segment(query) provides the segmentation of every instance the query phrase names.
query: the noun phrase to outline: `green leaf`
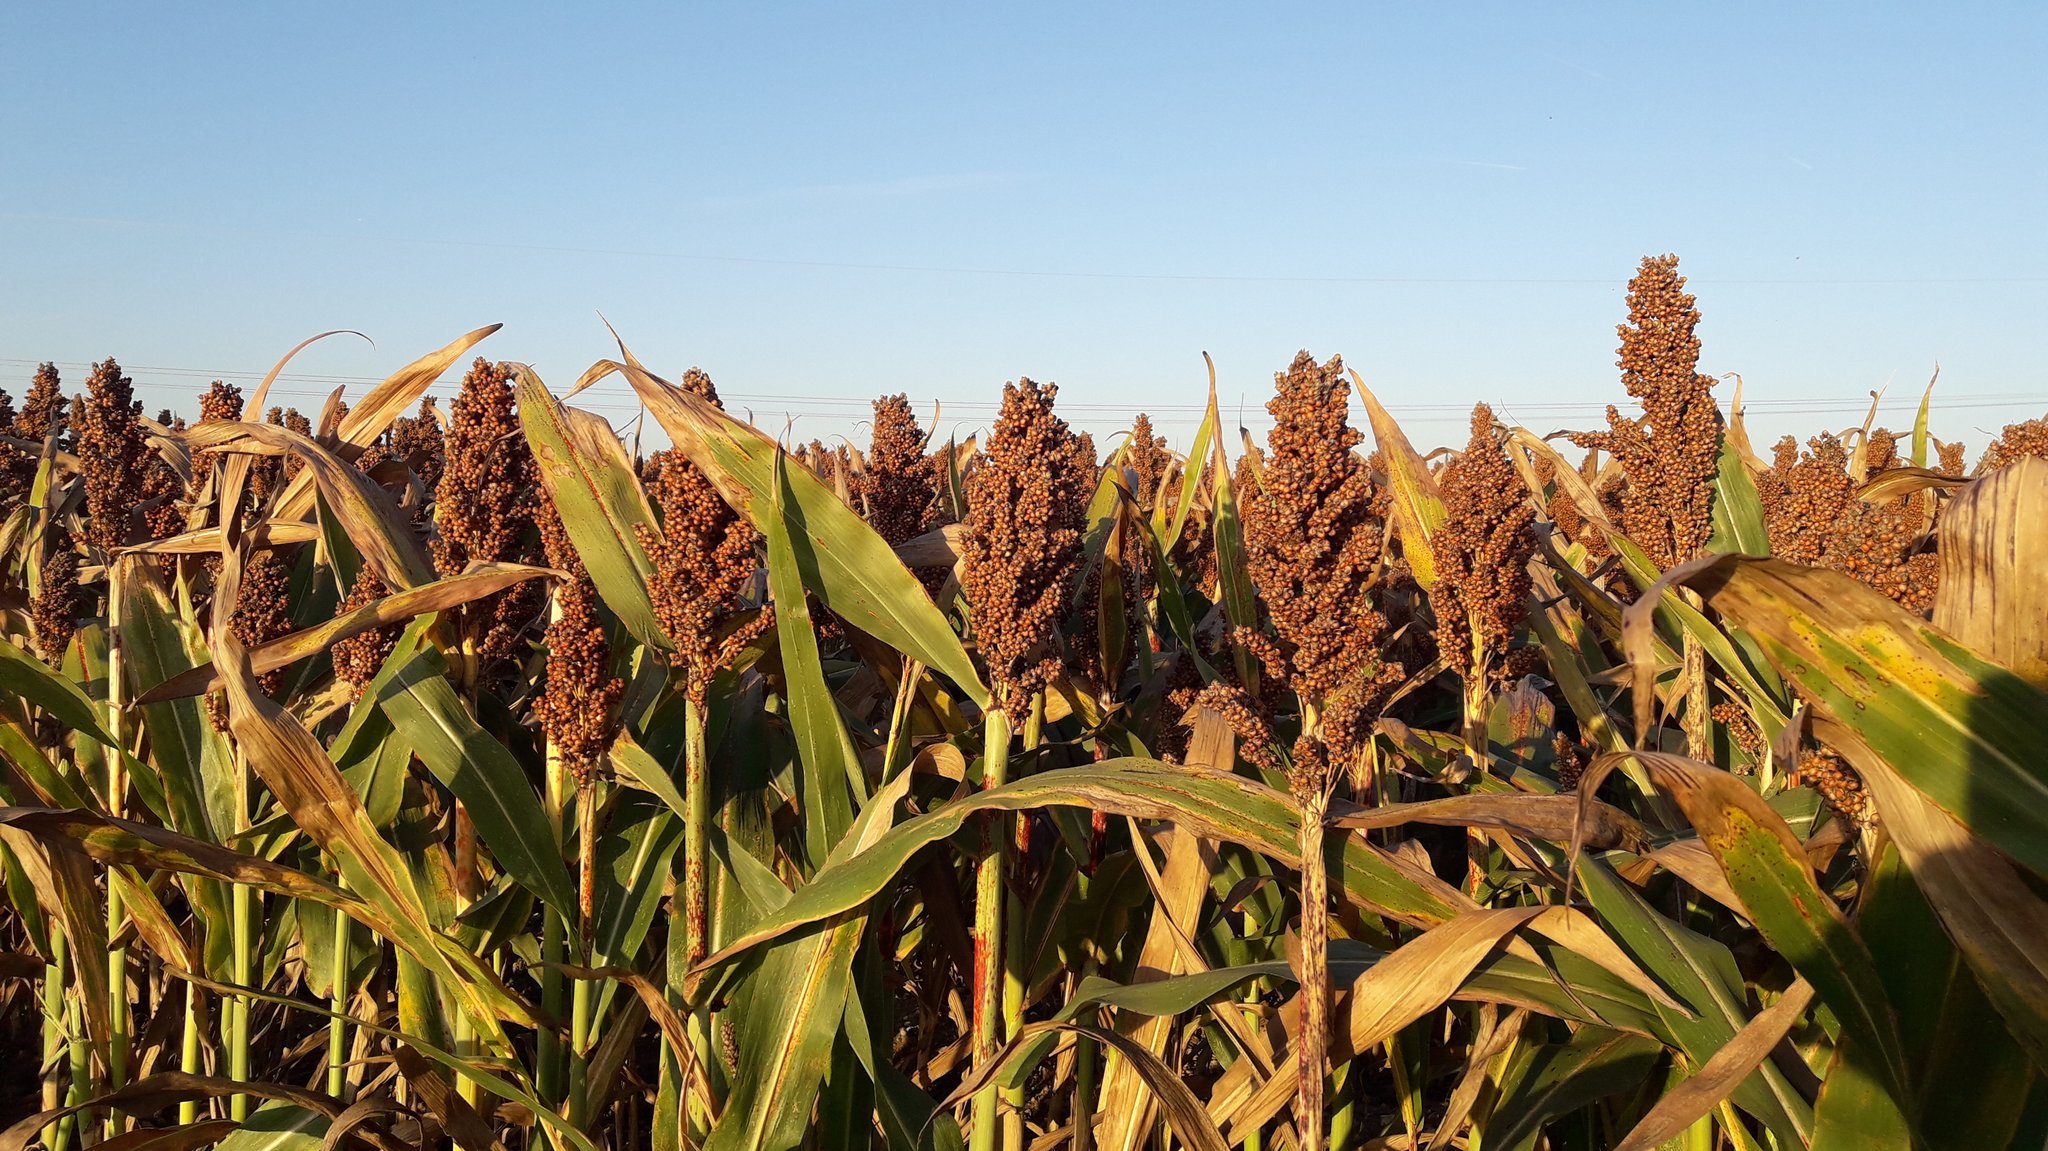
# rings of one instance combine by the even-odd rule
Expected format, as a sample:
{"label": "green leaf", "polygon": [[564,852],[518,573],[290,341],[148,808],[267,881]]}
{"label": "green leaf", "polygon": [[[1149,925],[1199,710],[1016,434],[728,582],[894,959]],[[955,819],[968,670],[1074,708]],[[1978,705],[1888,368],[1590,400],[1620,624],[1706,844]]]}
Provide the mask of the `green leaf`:
{"label": "green leaf", "polygon": [[216,1151],[321,1151],[331,1122],[327,1116],[289,1103],[274,1101],[264,1104],[251,1113],[239,1129],[216,1144]]}
{"label": "green leaf", "polygon": [[1916,1095],[1912,1111],[1926,1147],[1939,1151],[2010,1147],[2035,1073],[2025,1053],[2014,1040],[1910,874],[1896,845],[1889,845],[1875,863],[1857,915],[1857,928],[1874,955],[1899,1018],[1905,1048],[1912,1060]]}
{"label": "green leaf", "polygon": [[[744,1054],[722,1117],[706,1144],[706,1151],[778,1151],[796,1146],[802,1139],[833,1061],[853,989],[853,970],[866,924],[866,914],[843,914],[824,930],[776,941],[759,955],[736,995],[738,1046]],[[826,866],[858,854],[888,833],[896,803],[905,795],[912,777],[907,771],[875,795],[836,846]]]}
{"label": "green leaf", "polygon": [[1746,462],[1732,437],[1724,437],[1720,448],[1712,509],[1712,529],[1706,548],[1715,553],[1769,556],[1770,548],[1760,498]]}
{"label": "green leaf", "polygon": [[[821,861],[852,823],[852,795],[866,795],[864,772],[824,675],[801,573],[801,561],[811,540],[790,530],[787,515],[794,506],[785,455],[778,453],[774,465],[776,485],[771,506],[777,514],[763,518],[762,529],[767,543],[769,588],[775,604],[775,622],[802,785],[802,818],[811,861]],[[796,512],[795,522],[801,531],[802,512]]]}
{"label": "green leaf", "polygon": [[600,595],[630,633],[646,645],[666,652],[674,647],[656,619],[647,587],[656,571],[640,537],[643,531],[658,539],[661,529],[621,444],[607,422],[593,414],[562,406],[530,367],[516,364],[518,413],[543,483],[577,552]]}
{"label": "green leaf", "polygon": [[1937,628],[1845,574],[1772,561],[1723,558],[1694,565],[1684,578],[1722,615],[1750,633],[1820,715],[1852,733],[1896,775],[1962,824],[2039,874],[2048,875],[2048,762],[2039,753],[2048,743],[2048,693],[1962,646]]}
{"label": "green leaf", "polygon": [[1848,920],[1815,882],[1801,842],[1755,790],[1723,770],[1670,754],[1636,752],[1660,787],[1675,797],[1766,941],[1812,986],[1896,1100],[1909,1099],[1907,1061],[1898,1028],[1876,960]]}
{"label": "green leaf", "polygon": [[[218,843],[233,827],[216,821],[215,813],[231,811],[233,780],[214,768],[228,759],[225,742],[206,717],[202,699],[188,698],[143,705],[138,709],[149,740],[149,758],[161,780],[174,829]],[[172,611],[161,585],[147,568],[130,568],[122,582],[123,601],[121,616],[122,649],[132,685],[161,683],[204,662],[192,652],[191,640]]]}
{"label": "green leaf", "polygon": [[526,771],[505,746],[477,725],[445,676],[446,665],[434,649],[424,648],[386,683],[377,700],[413,752],[429,771],[464,804],[479,836],[499,865],[548,906],[566,913],[577,906],[576,886],[561,858],[561,850]]}
{"label": "green leaf", "polygon": [[787,476],[792,499],[776,508],[774,462],[780,449],[771,439],[702,399],[686,394],[631,363],[617,366],[680,449],[715,483],[723,497],[764,530],[767,517],[781,515],[789,532],[810,537],[809,559],[799,556],[804,585],[841,619],[951,679],[975,704],[986,705],[989,696],[962,644],[915,576],[904,567],[887,543],[806,469],[795,469]]}
{"label": "green leaf", "polygon": [[1403,555],[1408,561],[1417,582],[1426,590],[1433,589],[1437,573],[1431,539],[1443,526],[1448,516],[1435,480],[1422,456],[1415,450],[1404,433],[1354,369],[1349,373],[1366,409],[1382,463],[1388,475],[1394,516],[1403,544]]}
{"label": "green leaf", "polygon": [[[1290,867],[1298,867],[1297,838],[1298,809],[1287,795],[1244,777],[1212,769],[1171,765],[1148,759],[1127,758],[1039,773],[1001,787],[978,792],[894,827],[871,846],[847,858],[835,858],[785,904],[700,965],[700,969],[719,965],[760,943],[858,907],[888,887],[917,852],[958,832],[973,815],[985,811],[1017,811],[1050,806],[1070,806],[1178,823],[1194,834],[1241,844]],[[1469,906],[1455,890],[1352,837],[1329,836],[1334,884],[1353,904],[1424,928],[1452,918]]]}
{"label": "green leaf", "polygon": [[102,744],[111,746],[115,743],[101,722],[103,711],[75,683],[53,672],[41,662],[6,640],[0,638],[0,693],[24,699],[42,709],[66,728],[83,733]]}
{"label": "green leaf", "polygon": [[1529,1144],[1550,1121],[1604,1098],[1637,1088],[1650,1075],[1663,1052],[1661,1044],[1638,1036],[1589,1027],[1581,1029],[1565,1044],[1547,1045],[1535,1051],[1531,1066],[1508,1097],[1496,1104],[1483,1133],[1486,1147],[1518,1148]]}
{"label": "green leaf", "polygon": [[[1635,961],[1689,1007],[1690,1017],[1658,1006],[1664,1027],[1694,1067],[1703,1066],[1750,1021],[1742,979],[1727,948],[1658,914],[1600,858],[1581,858],[1576,874],[1586,896],[1602,923]],[[1811,1107],[1774,1066],[1767,1062],[1747,1077],[1729,1096],[1733,1104],[1761,1120],[1778,1138],[1792,1145],[1804,1145],[1812,1125]],[[1537,842],[1529,846],[1557,866],[1562,866],[1562,855]]]}

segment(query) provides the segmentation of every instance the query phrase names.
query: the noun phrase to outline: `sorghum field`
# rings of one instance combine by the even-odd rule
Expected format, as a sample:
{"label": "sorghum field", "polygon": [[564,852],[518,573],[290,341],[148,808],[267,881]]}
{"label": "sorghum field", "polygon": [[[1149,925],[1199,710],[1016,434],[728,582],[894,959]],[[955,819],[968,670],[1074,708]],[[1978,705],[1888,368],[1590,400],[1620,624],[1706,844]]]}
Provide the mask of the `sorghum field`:
{"label": "sorghum field", "polygon": [[[1207,419],[1191,443],[1167,445],[1144,420],[1104,445],[1069,430],[1050,386],[1017,380],[979,442],[935,442],[902,396],[878,399],[868,447],[788,446],[732,417],[702,371],[664,379],[625,351],[551,387],[521,364],[473,357],[486,327],[311,415],[217,383],[185,414],[146,418],[113,359],[70,387],[48,366],[0,414],[0,1149],[671,1148],[1688,1148],[2042,1147],[2048,1120],[2048,422],[2011,425],[1976,462],[1929,428],[1858,427],[1760,448],[1698,361],[1697,306],[1670,256],[1643,261],[1619,329],[1620,403],[1601,428],[1552,434],[1473,411],[1469,440],[1435,452],[1411,444],[1358,378],[1305,352],[1276,376],[1266,443]],[[621,375],[675,445],[643,459],[575,394]],[[460,395],[444,410],[421,397],[467,359]]]}

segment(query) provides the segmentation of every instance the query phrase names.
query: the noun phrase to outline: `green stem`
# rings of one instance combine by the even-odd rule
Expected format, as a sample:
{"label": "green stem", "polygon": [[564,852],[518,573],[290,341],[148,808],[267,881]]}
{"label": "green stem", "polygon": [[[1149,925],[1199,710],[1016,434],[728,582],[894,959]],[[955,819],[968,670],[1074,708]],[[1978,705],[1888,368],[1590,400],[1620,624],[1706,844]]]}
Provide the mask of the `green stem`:
{"label": "green stem", "polygon": [[[91,1097],[91,1048],[85,1027],[82,1001],[73,997],[66,997],[67,1030],[69,1041],[69,1061],[70,1083],[64,1103],[67,1107],[77,1106]],[[64,1151],[79,1134],[79,1116],[74,1114],[61,1119],[56,1138],[51,1144],[51,1151]]]}
{"label": "green stem", "polygon": [[[201,1074],[201,1051],[200,1038],[201,1024],[199,1007],[200,993],[198,988],[188,983],[185,987],[185,997],[180,1056],[180,1071],[189,1074]],[[199,1104],[197,1100],[190,1100],[180,1103],[178,1123],[182,1126],[188,1126],[197,1122],[199,1117]]]}
{"label": "green stem", "polygon": [[[234,982],[241,987],[252,987],[254,937],[251,888],[243,883],[232,887],[232,970]],[[243,995],[228,997],[224,1004],[228,1017],[228,1077],[237,1082],[247,1082],[250,1070],[249,1037],[249,1000]],[[229,1118],[239,1121],[245,1120],[249,1112],[249,1095],[235,1094],[229,1098]]]}
{"label": "green stem", "polygon": [[337,909],[333,915],[333,942],[331,953],[329,975],[331,983],[333,1017],[328,1021],[329,1059],[327,1074],[327,1093],[347,1102],[348,1029],[345,1017],[349,1010],[350,996],[347,984],[350,970],[348,946],[350,923],[347,914]]}
{"label": "green stem", "polygon": [[1324,1151],[1324,1107],[1325,1053],[1329,1033],[1328,930],[1327,910],[1328,882],[1323,845],[1327,798],[1320,782],[1312,782],[1302,796],[1298,843],[1301,860],[1300,985],[1300,1039],[1303,1058],[1299,1071],[1295,1121],[1303,1151]]}
{"label": "green stem", "polygon": [[[684,906],[686,959],[692,967],[708,953],[710,941],[707,877],[711,804],[704,704],[698,700],[685,699],[685,779]],[[696,1146],[696,1134],[708,1131],[711,1116],[704,1113],[700,1096],[689,1081],[690,1075],[709,1077],[712,1057],[711,1033],[714,1022],[707,1005],[699,1001],[697,981],[682,981],[683,997],[689,1006],[688,1037],[693,1049],[695,1070],[684,1071],[681,1084],[686,1145]]]}
{"label": "green stem", "polygon": [[[1003,1039],[1005,1043],[1022,1029],[1025,992],[1026,941],[1024,932],[1016,926],[1024,923],[1022,899],[1023,883],[1014,876],[1005,897],[1006,917],[1013,926],[1004,939],[1003,1006]],[[1003,1146],[1006,1151],[1023,1151],[1025,1146],[1023,1085],[1019,1085],[1003,1090],[1001,1097],[1006,1108],[1003,1114]],[[1022,748],[1027,751],[1035,750],[1041,742],[1044,721],[1045,697],[1042,691],[1034,693],[1022,736]],[[1019,834],[1011,839],[1019,850],[1012,853],[1011,867],[1020,866],[1026,815],[1013,816]]]}
{"label": "green stem", "polygon": [[896,696],[882,762],[881,782],[886,785],[900,770],[899,757],[909,745],[909,721],[918,683],[923,673],[923,665],[915,660],[906,658],[903,665],[902,676]]}
{"label": "green stem", "polygon": [[577,979],[572,982],[572,1009],[570,1045],[569,1094],[570,1124],[580,1130],[586,1129],[590,1121],[589,1109],[588,1054],[594,1004],[593,980]]}
{"label": "green stem", "polygon": [[[123,755],[126,749],[123,719],[124,675],[121,629],[122,562],[116,559],[109,566],[107,624],[109,645],[107,691],[108,729],[115,742],[108,755],[108,809],[118,819],[125,811],[126,771]],[[106,961],[109,980],[109,1045],[108,1088],[115,1091],[127,1083],[130,1025],[127,995],[127,948],[111,947]],[[107,933],[109,941],[119,938],[124,912],[122,897],[109,870],[107,889]],[[123,1132],[127,1122],[119,1111],[109,1110],[104,1130],[110,1138]]]}
{"label": "green stem", "polygon": [[[540,980],[543,1011],[550,1021],[562,1019],[565,1007],[565,975],[556,967],[566,959],[567,910],[559,907],[543,907]],[[568,836],[565,815],[572,782],[558,745],[550,739],[545,746],[545,781],[544,810],[554,836],[557,858],[564,857]],[[554,1107],[562,1103],[568,1056],[556,1027],[552,1025],[539,1030],[536,1048],[536,1093],[542,1101]],[[551,597],[549,620],[551,624],[562,618],[558,599]]]}
{"label": "green stem", "polygon": [[[1082,1037],[1076,1042],[1075,1087],[1071,1107],[1072,1134],[1070,1145],[1073,1151],[1094,1151],[1094,1129],[1093,1122],[1099,1088],[1098,1043],[1090,1038]],[[1096,962],[1091,958],[1084,962],[1081,979],[1096,974]]]}
{"label": "green stem", "polygon": [[[579,784],[576,794],[579,892],[577,953],[582,964],[595,964],[593,949],[594,883],[597,797],[595,787],[587,780]],[[569,1083],[571,1123],[579,1129],[586,1129],[591,1120],[589,1108],[588,1058],[593,1028],[594,980],[578,979],[572,982],[571,1056]]]}
{"label": "green stem", "polygon": [[[50,925],[52,956],[46,967],[43,991],[43,1066],[46,1070],[42,1098],[43,1110],[50,1110],[62,1106],[63,1086],[57,1065],[60,1052],[69,1042],[65,1023],[67,1011],[64,989],[67,983],[64,973],[67,955],[66,939],[54,921]],[[59,1125],[44,1127],[41,1136],[46,1147],[54,1147]]]}
{"label": "green stem", "polygon": [[[999,997],[1002,977],[998,965],[1002,950],[1004,902],[1002,876],[1005,855],[1001,824],[994,815],[982,816],[983,854],[977,869],[974,935],[973,1057],[976,1070],[986,1067],[1000,1048]],[[984,716],[984,788],[998,787],[1007,781],[1011,730],[1005,711],[992,704]],[[998,1090],[993,1081],[972,1097],[970,1151],[992,1151],[996,1144]]]}

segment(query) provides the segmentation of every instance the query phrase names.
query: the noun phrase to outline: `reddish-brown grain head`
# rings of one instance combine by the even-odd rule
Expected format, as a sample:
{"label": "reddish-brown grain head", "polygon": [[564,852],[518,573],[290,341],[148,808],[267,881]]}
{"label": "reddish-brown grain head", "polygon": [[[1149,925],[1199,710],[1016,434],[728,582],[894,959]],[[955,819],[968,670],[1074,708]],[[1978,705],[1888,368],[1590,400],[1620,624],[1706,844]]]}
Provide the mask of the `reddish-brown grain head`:
{"label": "reddish-brown grain head", "polygon": [[103,554],[110,554],[127,543],[135,512],[144,497],[145,475],[156,455],[150,448],[139,419],[140,407],[133,397],[133,384],[111,357],[94,367],[88,378],[83,418],[77,426],[78,442],[76,452],[81,461],[87,506],[89,542]]}
{"label": "reddish-brown grain head", "polygon": [[[649,460],[647,484],[662,521],[660,537],[641,529],[640,537],[656,567],[649,589],[658,624],[676,645],[670,663],[682,673],[685,693],[701,705],[717,672],[730,664],[745,646],[772,624],[772,611],[766,607],[751,616],[742,617],[757,567],[756,551],[760,539],[752,524],[727,504],[710,481],[681,451],[668,448]],[[717,404],[717,395],[709,377],[693,367],[683,378],[683,389]]]}
{"label": "reddish-brown grain head", "polygon": [[[515,414],[512,369],[479,358],[474,362],[452,406],[450,425],[445,435],[443,472],[436,487],[434,561],[442,576],[458,575],[473,562],[535,562],[540,559],[535,515],[538,502],[538,476],[531,452]],[[518,656],[522,633],[537,619],[545,596],[539,585],[528,581],[463,607],[463,627],[486,662]]]}
{"label": "reddish-brown grain head", "polygon": [[1338,357],[1320,365],[1305,351],[1276,379],[1277,395],[1267,406],[1275,421],[1256,486],[1246,483],[1240,491],[1248,566],[1262,596],[1294,691],[1321,711],[1322,737],[1331,755],[1305,747],[1296,762],[1299,786],[1319,786],[1331,761],[1347,762],[1359,746],[1381,690],[1399,671],[1381,657],[1387,621],[1374,604],[1385,524],[1375,510],[1378,498],[1367,466],[1353,450],[1363,437],[1348,424],[1347,383]]}
{"label": "reddish-brown grain head", "polygon": [[[1497,686],[1505,682],[1506,666],[1502,659],[1525,612],[1531,583],[1528,567],[1535,545],[1530,530],[1535,515],[1501,442],[1491,410],[1483,404],[1474,409],[1470,437],[1464,451],[1445,464],[1439,478],[1446,514],[1444,526],[1431,542],[1437,568],[1437,583],[1430,596],[1436,614],[1439,654],[1462,676],[1484,675]],[[1474,665],[1475,650],[1485,666]]]}
{"label": "reddish-brown grain head", "polygon": [[1057,629],[1080,569],[1087,507],[1098,469],[1091,439],[1075,433],[1052,410],[1058,387],[1024,379],[1005,385],[1002,408],[981,457],[968,475],[962,586],[971,610],[975,634],[999,703],[1013,707],[1060,676]]}
{"label": "reddish-brown grain head", "polygon": [[937,492],[931,458],[925,454],[925,436],[905,395],[897,394],[875,400],[873,430],[865,467],[860,471],[856,492],[863,515],[889,545],[897,546],[920,534],[931,515]]}

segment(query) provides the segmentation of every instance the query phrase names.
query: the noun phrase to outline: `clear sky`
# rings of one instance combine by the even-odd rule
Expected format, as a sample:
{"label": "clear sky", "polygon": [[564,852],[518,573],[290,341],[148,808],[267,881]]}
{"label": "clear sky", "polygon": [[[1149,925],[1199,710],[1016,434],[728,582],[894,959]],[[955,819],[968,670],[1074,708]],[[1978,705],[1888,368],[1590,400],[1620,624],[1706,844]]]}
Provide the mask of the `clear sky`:
{"label": "clear sky", "polygon": [[[1203,393],[1202,350],[1216,356],[1227,413],[1260,428],[1271,379],[1299,348],[1344,355],[1426,444],[1462,439],[1460,411],[1482,398],[1539,430],[1590,425],[1621,392],[1612,359],[1624,283],[1643,254],[1678,251],[1702,304],[1705,370],[1742,373],[1761,434],[1858,424],[1870,390],[1889,384],[1885,420],[1904,424],[1939,361],[1937,434],[1956,439],[2048,410],[2048,362],[2037,348],[2048,298],[2047,6],[2039,4],[871,5],[252,5],[18,4],[0,8],[0,384],[20,396],[36,360],[121,359],[150,407],[181,405],[214,374],[255,375],[312,332],[355,327],[376,341],[327,340],[301,356],[280,395],[309,410],[335,381],[352,391],[476,325],[506,323],[479,351],[531,363],[559,386],[611,351],[601,312],[658,371],[703,365],[736,407],[801,438],[851,431],[883,390],[944,402],[944,430],[985,424],[1006,378],[1057,380],[1069,417],[1102,435],[1145,407],[1184,445]],[[622,387],[592,397],[615,420],[632,415]]]}

